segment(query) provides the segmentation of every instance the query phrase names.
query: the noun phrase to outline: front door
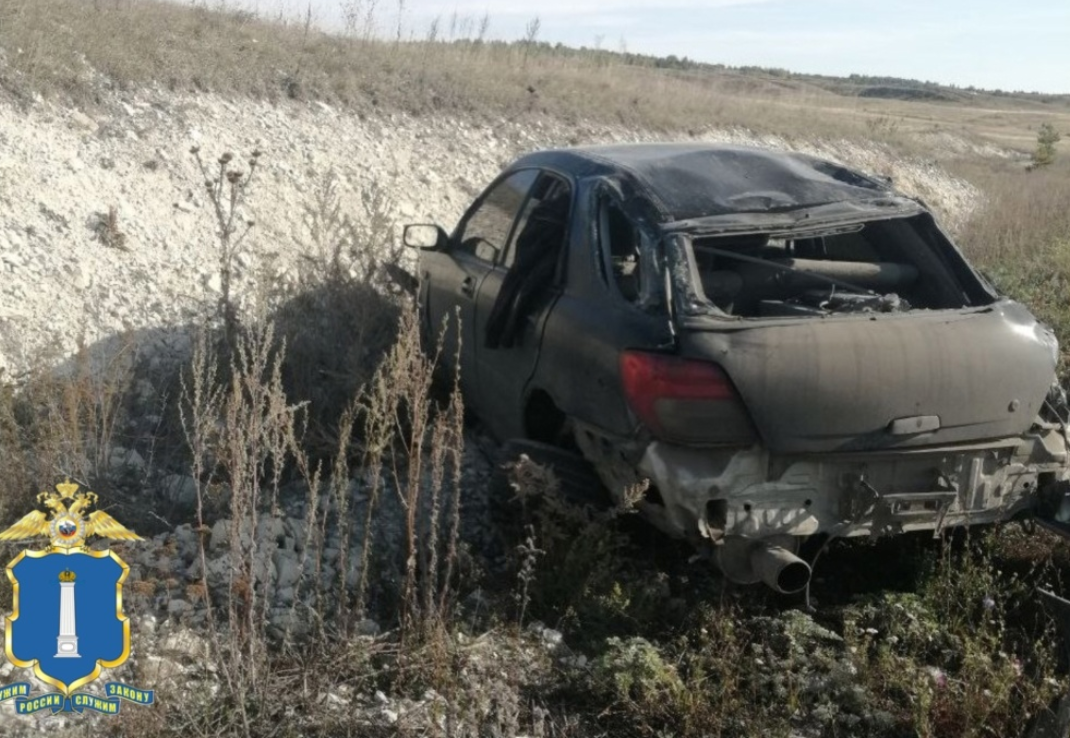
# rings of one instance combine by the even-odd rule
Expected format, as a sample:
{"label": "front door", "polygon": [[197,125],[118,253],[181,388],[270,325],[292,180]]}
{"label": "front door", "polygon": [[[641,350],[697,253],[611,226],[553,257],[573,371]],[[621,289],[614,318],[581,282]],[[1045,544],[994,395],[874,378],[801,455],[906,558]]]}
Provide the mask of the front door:
{"label": "front door", "polygon": [[445,328],[442,360],[452,367],[460,347],[460,373],[462,386],[467,403],[478,405],[476,389],[476,350],[479,343],[475,328],[476,296],[485,277],[503,257],[516,217],[537,174],[537,170],[521,170],[501,179],[491,185],[462,218],[444,252],[425,252],[428,319],[432,340]]}
{"label": "front door", "polygon": [[557,295],[571,211],[571,188],[563,178],[543,172],[533,187],[524,205],[503,258],[485,276],[479,288],[475,312],[478,398],[491,431],[501,439],[525,436],[523,412],[525,389],[537,363],[543,326]]}

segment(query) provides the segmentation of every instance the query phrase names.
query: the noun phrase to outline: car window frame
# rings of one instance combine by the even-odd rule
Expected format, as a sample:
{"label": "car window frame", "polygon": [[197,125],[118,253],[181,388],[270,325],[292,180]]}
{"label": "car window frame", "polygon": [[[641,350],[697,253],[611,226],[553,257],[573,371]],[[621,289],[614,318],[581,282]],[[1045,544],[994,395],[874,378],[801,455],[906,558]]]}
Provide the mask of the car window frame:
{"label": "car window frame", "polygon": [[[615,303],[648,314],[667,314],[668,308],[664,285],[656,285],[646,299],[654,298],[653,303],[646,306],[642,303],[643,286],[649,287],[655,274],[663,275],[665,268],[656,254],[660,251],[660,237],[651,233],[629,213],[618,190],[604,181],[593,189],[591,196],[593,235],[597,256],[598,271],[602,287],[611,295]],[[615,207],[629,222],[636,232],[639,241],[637,248],[639,252],[640,266],[647,274],[641,277],[640,298],[632,300],[627,297],[622,290],[614,274],[609,236],[603,214],[610,206]]]}
{"label": "car window frame", "polygon": [[[455,227],[449,239],[449,254],[455,258],[461,256],[467,259],[472,259],[490,268],[500,265],[504,254],[512,240],[518,219],[543,169],[535,165],[508,170],[502,173],[492,181],[469,207]],[[535,177],[527,188],[513,216],[507,231],[504,244],[498,249],[494,260],[490,261],[479,256],[473,251],[460,249],[461,238],[470,221],[485,203],[490,194],[498,187],[512,177],[525,172],[535,172]]]}
{"label": "car window frame", "polygon": [[[552,178],[567,189],[567,195],[569,202],[568,213],[564,237],[565,241],[562,251],[563,254],[568,252],[568,241],[574,219],[576,188],[568,176],[553,170],[540,167],[538,177],[529,190],[515,218],[506,248],[502,250],[502,257],[497,264],[506,270],[510,270],[515,262],[516,244],[522,230],[522,217],[526,214],[530,216],[528,209],[538,185],[545,178]],[[559,268],[555,276],[555,284],[562,278]],[[511,256],[515,261],[506,263]],[[528,223],[525,218],[523,224]]]}

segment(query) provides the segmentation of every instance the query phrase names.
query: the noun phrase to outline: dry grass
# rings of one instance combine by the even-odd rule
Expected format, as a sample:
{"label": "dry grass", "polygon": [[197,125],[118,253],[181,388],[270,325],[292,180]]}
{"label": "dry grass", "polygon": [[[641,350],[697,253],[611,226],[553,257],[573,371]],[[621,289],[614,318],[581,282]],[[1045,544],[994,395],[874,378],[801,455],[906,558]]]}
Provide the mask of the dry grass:
{"label": "dry grass", "polygon": [[982,261],[987,265],[1020,263],[1051,256],[1052,250],[1070,239],[1070,160],[1065,156],[1049,167],[1032,171],[1012,162],[995,159],[958,162],[954,167],[961,176],[980,187],[986,197],[986,202],[977,212],[960,235],[960,241],[970,257]]}
{"label": "dry grass", "polygon": [[882,138],[911,151],[942,154],[942,134],[1031,151],[1039,124],[1049,122],[1062,131],[1070,128],[1070,105],[1066,101],[986,95],[957,95],[961,103],[872,99],[830,91],[849,88],[831,81],[751,70],[654,68],[655,59],[562,49],[547,45],[480,41],[477,22],[461,22],[448,40],[444,24],[421,40],[378,41],[361,32],[349,37],[325,34],[301,22],[263,19],[244,11],[227,12],[152,0],[9,0],[0,7],[0,43],[7,65],[0,64],[0,86],[25,99],[36,93],[68,96],[86,107],[103,103],[109,90],[155,86],[176,91],[208,91],[270,99],[322,99],[361,111],[404,110],[420,116],[443,111],[513,118],[547,115],[573,122],[586,120],[666,131],[701,131],[713,127],[736,126],[793,137]]}
{"label": "dry grass", "polygon": [[[35,370],[26,373],[14,383],[0,385],[0,478],[4,478],[6,489],[20,502],[25,502],[21,494],[30,494],[42,481],[65,476],[91,486],[106,481],[113,470],[112,446],[130,445],[127,435],[128,405],[137,357],[137,348],[128,336],[107,352],[95,352],[83,345],[60,370],[41,361]],[[16,512],[0,507],[0,516]]]}
{"label": "dry grass", "polygon": [[1027,304],[1036,315],[1054,328],[1063,351],[1062,375],[1067,373],[1070,344],[1070,304],[1066,297],[1070,283],[1070,161],[1065,155],[1050,166],[1029,172],[1022,166],[999,160],[973,160],[956,163],[958,173],[979,186],[987,198],[960,234],[959,239],[968,257],[990,277],[1001,291]]}
{"label": "dry grass", "polygon": [[[396,613],[399,642],[385,646],[395,656],[388,668],[399,684],[431,682],[444,689],[450,685],[449,629],[455,604],[458,556],[463,406],[456,386],[442,406],[432,396],[433,359],[423,356],[415,311],[402,313],[399,336],[366,388],[340,415],[334,456],[324,465],[315,461],[304,441],[307,407],[291,402],[281,381],[287,348],[276,340],[271,325],[243,326],[228,358],[215,354],[214,342],[203,336],[197,344],[182,398],[184,428],[192,455],[192,474],[197,483],[196,527],[201,531],[200,568],[213,591],[207,599],[207,629],[223,688],[207,701],[173,706],[176,724],[221,735],[260,736],[286,734],[287,716],[306,708],[309,673],[322,674],[321,691],[363,677],[372,654],[369,643],[355,639],[355,626],[370,614]],[[293,601],[282,617],[273,602],[270,562],[282,524],[283,486],[295,486],[303,491],[305,516]],[[213,558],[206,549],[212,509],[224,495],[227,523],[224,582],[213,584]],[[375,550],[381,529],[398,521],[385,513],[383,495],[396,493],[404,532],[400,562],[374,560],[390,554]],[[376,586],[368,572],[376,565],[401,581],[392,597]],[[337,540],[337,576],[328,581],[322,573],[324,550]],[[354,499],[368,494],[364,520],[354,521]]]}

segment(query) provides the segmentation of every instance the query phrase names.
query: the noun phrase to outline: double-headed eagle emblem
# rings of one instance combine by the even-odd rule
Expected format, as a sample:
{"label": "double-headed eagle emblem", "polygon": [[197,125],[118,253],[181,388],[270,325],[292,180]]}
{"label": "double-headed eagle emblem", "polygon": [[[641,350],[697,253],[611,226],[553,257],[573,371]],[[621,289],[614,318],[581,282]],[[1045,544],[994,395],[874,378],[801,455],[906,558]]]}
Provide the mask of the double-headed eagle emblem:
{"label": "double-headed eagle emblem", "polygon": [[102,510],[97,510],[87,514],[87,509],[97,502],[98,496],[92,491],[79,491],[79,485],[68,481],[56,485],[57,492],[41,492],[38,496],[38,502],[47,508],[48,512],[36,510],[26,515],[9,528],[0,533],[0,541],[24,540],[41,536],[48,536],[54,548],[71,549],[84,547],[86,540],[93,535],[116,540],[143,540]]}

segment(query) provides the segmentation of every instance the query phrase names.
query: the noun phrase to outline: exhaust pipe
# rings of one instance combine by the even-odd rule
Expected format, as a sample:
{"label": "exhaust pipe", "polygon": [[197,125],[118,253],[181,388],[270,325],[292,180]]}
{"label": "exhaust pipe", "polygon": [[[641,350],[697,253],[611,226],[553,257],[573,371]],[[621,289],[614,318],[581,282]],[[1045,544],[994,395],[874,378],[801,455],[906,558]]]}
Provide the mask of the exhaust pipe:
{"label": "exhaust pipe", "polygon": [[802,591],[810,582],[811,568],[807,563],[789,550],[788,546],[794,547],[798,541],[791,536],[777,535],[762,540],[739,536],[728,536],[715,548],[713,558],[716,565],[729,580],[741,584],[754,584],[762,582],[779,593],[792,594]]}
{"label": "exhaust pipe", "polygon": [[811,574],[811,568],[806,562],[782,547],[759,541],[751,548],[749,559],[753,573],[761,581],[779,593],[792,594],[802,591],[808,585]]}

